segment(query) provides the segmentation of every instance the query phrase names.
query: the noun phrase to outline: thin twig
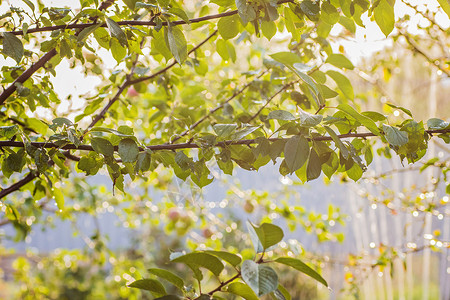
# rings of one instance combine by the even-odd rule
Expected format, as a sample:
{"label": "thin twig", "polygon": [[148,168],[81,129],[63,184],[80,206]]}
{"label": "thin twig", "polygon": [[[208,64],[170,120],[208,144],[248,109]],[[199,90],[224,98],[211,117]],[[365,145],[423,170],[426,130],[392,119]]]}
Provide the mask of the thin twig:
{"label": "thin twig", "polygon": [[266,72],[267,74],[267,70],[266,70],[262,72],[255,78],[255,79],[245,85],[239,90],[234,93],[227,99],[218,106],[214,108],[209,110],[208,114],[205,115],[197,121],[186,130],[172,140],[171,143],[173,143],[189,133],[212,115],[217,111],[223,108],[224,106],[246,90],[255,80],[261,78]]}
{"label": "thin twig", "polygon": [[221,282],[219,286],[213,290],[208,293],[208,295],[212,295],[217,292],[221,291],[223,287],[224,287],[235,280],[241,276],[241,274],[239,271],[238,274],[237,274],[228,280],[224,282]]}
{"label": "thin twig", "polygon": [[278,95],[291,86],[300,81],[301,80],[295,80],[297,81],[293,81],[286,84],[281,88],[267,100],[265,104],[246,122],[249,123],[255,119],[270,102]]}
{"label": "thin twig", "polygon": [[422,50],[420,48],[409,34],[405,32],[400,28],[397,26],[398,29],[400,34],[405,37],[405,39],[409,45],[413,48],[414,51],[418,53],[422,56],[432,65],[436,67],[444,73],[449,77],[450,77],[450,71],[443,67],[443,62],[438,59],[434,59],[432,58],[426,53]]}

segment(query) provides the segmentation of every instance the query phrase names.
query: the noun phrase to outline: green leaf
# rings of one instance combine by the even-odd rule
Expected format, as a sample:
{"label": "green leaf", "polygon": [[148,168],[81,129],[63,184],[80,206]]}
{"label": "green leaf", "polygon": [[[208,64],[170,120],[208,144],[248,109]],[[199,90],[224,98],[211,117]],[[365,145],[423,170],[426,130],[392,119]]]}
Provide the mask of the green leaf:
{"label": "green leaf", "polygon": [[57,206],[59,210],[63,210],[64,208],[65,201],[64,196],[61,190],[57,189],[54,189],[53,192],[53,197]]}
{"label": "green leaf", "polygon": [[222,58],[224,60],[228,60],[229,58],[229,53],[227,47],[226,41],[222,39],[218,39],[216,42],[216,50]]}
{"label": "green leaf", "polygon": [[354,180],[355,182],[361,178],[363,173],[363,171],[359,165],[355,163],[354,163],[350,169],[346,171],[346,172],[350,179]]}
{"label": "green leaf", "polygon": [[262,296],[267,294],[276,290],[278,286],[278,277],[275,271],[270,267],[266,265],[258,265],[259,277],[259,296]]}
{"label": "green leaf", "polygon": [[162,296],[166,294],[166,292],[164,286],[158,281],[153,279],[141,279],[135,281],[128,285],[128,287],[131,287],[150,291],[158,294]]}
{"label": "green leaf", "polygon": [[131,162],[135,162],[139,153],[139,149],[136,143],[133,139],[127,138],[120,140],[118,147],[118,151],[119,155],[124,163]]}
{"label": "green leaf", "polygon": [[383,124],[383,131],[385,132],[385,136],[387,140],[391,145],[399,147],[408,143],[408,133],[403,131],[400,131],[398,128]]}
{"label": "green leaf", "polygon": [[11,171],[17,172],[21,172],[25,164],[24,154],[24,150],[19,150],[17,153],[15,152],[10,153],[7,157],[6,160],[6,164]]}
{"label": "green leaf", "polygon": [[180,277],[176,275],[171,272],[164,269],[155,268],[151,268],[147,270],[149,271],[148,272],[159,277],[168,281],[177,287],[181,290],[183,290],[184,286],[184,281]]}
{"label": "green leaf", "polygon": [[114,152],[114,147],[108,139],[97,137],[95,137],[91,139],[91,144],[94,150],[98,153],[102,154],[106,156],[113,156]]}
{"label": "green leaf", "polygon": [[175,15],[179,17],[188,24],[190,23],[190,22],[189,18],[184,10],[180,8],[176,7],[172,7],[167,11],[170,13]]}
{"label": "green leaf", "polygon": [[151,155],[147,152],[141,152],[143,153],[139,153],[137,157],[137,161],[135,167],[135,173],[136,173],[140,172],[138,171],[145,172],[148,170],[149,170],[151,162]]}
{"label": "green leaf", "polygon": [[340,18],[339,23],[343,26],[349,31],[354,34],[356,31],[356,27],[355,22],[351,19],[347,17],[343,16],[340,16]]}
{"label": "green leaf", "polygon": [[106,29],[102,27],[98,27],[94,32],[94,36],[99,45],[104,48],[109,50],[110,46],[110,37]]}
{"label": "green leaf", "polygon": [[267,119],[274,119],[288,121],[294,120],[296,119],[290,112],[282,110],[280,110],[270,111],[267,117]]}
{"label": "green leaf", "polygon": [[411,111],[405,108],[398,106],[395,105],[390,103],[386,103],[388,106],[394,108],[399,109],[401,110],[409,116],[412,117],[412,115]]}
{"label": "green leaf", "polygon": [[165,32],[166,42],[169,49],[178,63],[181,64],[186,60],[188,56],[187,47],[187,43],[184,35],[181,29],[175,26],[170,25],[165,28]]}
{"label": "green leaf", "polygon": [[339,88],[342,92],[348,99],[353,100],[354,98],[354,93],[353,88],[350,81],[347,77],[340,73],[336,71],[335,71],[330,70],[325,73],[329,76],[334,80]]}
{"label": "green leaf", "polygon": [[308,158],[309,154],[309,144],[306,138],[302,136],[294,136],[288,140],[285,145],[284,151],[285,161],[289,169],[292,173],[299,169],[304,165]]}
{"label": "green leaf", "polygon": [[175,161],[179,167],[183,170],[190,170],[194,163],[192,159],[187,156],[183,151],[178,151],[175,156]]}
{"label": "green leaf", "polygon": [[52,7],[48,10],[48,14],[49,16],[51,21],[56,21],[62,19],[67,16],[70,12],[72,10],[65,8],[58,8]]}
{"label": "green leaf", "polygon": [[254,229],[263,248],[265,250],[274,245],[275,245],[280,242],[283,238],[284,234],[281,228],[275,225],[268,223],[263,223],[258,227],[252,224],[251,225]]}
{"label": "green leaf", "polygon": [[366,111],[361,113],[362,115],[371,119],[376,122],[379,121],[383,121],[387,119],[386,116],[378,112],[372,111]]}
{"label": "green leaf", "polygon": [[259,126],[247,126],[242,129],[234,133],[231,137],[232,140],[238,140],[242,139],[259,128],[261,127]]}
{"label": "green leaf", "polygon": [[3,37],[3,54],[12,58],[19,64],[24,54],[24,48],[22,43],[20,39],[19,39],[13,34],[8,32],[4,32],[2,33]]}
{"label": "green leaf", "polygon": [[277,298],[283,300],[291,300],[292,298],[288,291],[287,291],[285,287],[279,284],[278,287],[278,288],[274,293]]}
{"label": "green leaf", "polygon": [[276,290],[278,286],[278,277],[275,271],[271,268],[269,266],[258,264],[251,260],[245,260],[242,265],[241,272],[242,278],[247,285],[254,291],[256,295],[261,296],[265,295],[271,292]]}
{"label": "green leaf", "polygon": [[72,50],[66,39],[62,39],[60,44],[59,47],[59,53],[61,57],[65,57],[70,58],[72,57]]}
{"label": "green leaf", "polygon": [[274,22],[270,21],[262,21],[261,26],[261,30],[264,36],[270,41],[272,37],[276,34],[277,30],[276,24]]}
{"label": "green leaf", "polygon": [[307,166],[307,181],[309,181],[315,179],[319,177],[321,173],[321,165],[320,159],[318,155],[314,149],[311,149],[309,158]]}
{"label": "green leaf", "polygon": [[300,116],[300,125],[304,127],[313,127],[317,125],[322,121],[323,117],[322,115],[317,115],[311,114],[300,109],[299,108]]}
{"label": "green leaf", "polygon": [[246,1],[248,0],[235,0],[239,15],[244,25],[244,26],[249,22],[254,20],[257,16],[257,14],[255,10],[251,4]]}
{"label": "green leaf", "polygon": [[347,148],[342,142],[338,136],[330,127],[326,126],[324,126],[324,128],[330,136],[340,150],[340,152],[345,159],[347,159],[349,154],[349,152]]}
{"label": "green leaf", "polygon": [[319,2],[314,2],[311,0],[303,0],[300,4],[300,6],[301,10],[305,13],[307,17],[313,20],[317,20],[316,19],[315,17],[319,14],[320,11]]}
{"label": "green leaf", "polygon": [[111,37],[115,37],[123,47],[129,46],[128,45],[128,43],[127,38],[125,33],[117,23],[113,20],[109,18],[106,18],[106,24],[110,32]]}
{"label": "green leaf", "polygon": [[316,102],[317,106],[320,106],[324,104],[323,96],[322,96],[320,91],[316,83],[313,78],[306,74],[307,71],[311,70],[311,67],[308,66],[301,63],[294,63],[292,70],[301,80],[307,84],[313,97]]}
{"label": "green leaf", "polygon": [[285,26],[288,32],[292,34],[292,38],[295,42],[300,40],[300,30],[298,30],[295,24],[297,23],[299,19],[292,10],[291,8],[286,6],[284,9],[284,16]]}
{"label": "green leaf", "polygon": [[248,221],[247,222],[247,228],[249,232],[250,238],[254,247],[255,252],[257,253],[261,253],[265,250],[264,249],[260,240],[259,239],[258,235],[255,230],[255,229],[252,224]]}
{"label": "green leaf", "polygon": [[96,174],[103,163],[102,159],[100,159],[96,153],[94,152],[88,154],[88,156],[82,156],[79,161],[77,165],[78,168],[86,173],[86,175],[94,175]]}
{"label": "green leaf", "polygon": [[450,4],[449,0],[438,0],[438,4],[439,3],[441,8],[447,15],[448,16],[450,17]]}
{"label": "green leaf", "polygon": [[276,263],[280,263],[291,267],[307,275],[321,283],[327,287],[328,287],[328,285],[324,278],[314,270],[300,260],[288,257],[280,257],[282,258],[277,258],[275,261]]}
{"label": "green leaf", "polygon": [[327,86],[322,84],[319,84],[319,87],[324,98],[326,99],[333,98],[339,95],[337,92],[331,89]]}
{"label": "green leaf", "polygon": [[36,10],[35,9],[35,7],[32,1],[28,0],[21,0],[24,2],[29,6],[32,11]]}
{"label": "green leaf", "polygon": [[176,258],[171,261],[176,262],[184,263],[190,265],[194,265],[198,267],[202,267],[207,269],[217,276],[221,273],[224,268],[224,266],[219,259],[212,255],[206,253],[200,252],[193,252]]}
{"label": "green leaf", "polygon": [[435,130],[446,129],[450,127],[450,123],[440,119],[436,118],[432,118],[427,121],[427,125],[428,129],[433,130]]}
{"label": "green leaf", "polygon": [[219,19],[218,24],[217,23],[219,33],[222,37],[225,40],[234,38],[239,32],[239,16],[237,15],[233,15],[231,16],[227,16]]}
{"label": "green leaf", "polygon": [[257,300],[259,299],[253,291],[249,286],[243,283],[239,282],[234,282],[230,284],[229,284],[227,288],[227,293],[232,293],[243,298],[247,300]]}
{"label": "green leaf", "polygon": [[297,55],[291,52],[280,52],[270,55],[270,57],[279,62],[289,67],[294,67],[292,66],[296,63],[302,63],[302,62],[301,58]]}
{"label": "green leaf", "polygon": [[230,265],[235,266],[239,265],[241,263],[242,259],[242,258],[235,254],[228,252],[224,251],[220,251],[206,250],[207,251],[202,251],[204,252],[215,256],[229,263]]}
{"label": "green leaf", "polygon": [[339,13],[335,7],[331,4],[325,1],[323,3],[322,1],[321,12],[321,19],[327,23],[331,25],[332,25],[336,24],[339,20],[340,18]]}
{"label": "green leaf", "polygon": [[10,139],[14,136],[19,132],[19,127],[18,129],[17,125],[13,125],[9,126],[0,126],[0,135],[1,137],[5,137],[6,139]]}
{"label": "green leaf", "polygon": [[339,68],[345,68],[351,70],[355,69],[354,68],[354,66],[350,60],[345,56],[341,54],[334,54],[334,53],[329,55],[326,61],[326,63],[329,63]]}
{"label": "green leaf", "polygon": [[153,12],[158,10],[159,9],[157,5],[148,3],[140,2],[141,1],[137,2],[136,2],[134,6],[135,6],[136,10],[137,9],[143,8],[149,11],[149,12]]}
{"label": "green leaf", "polygon": [[110,41],[110,48],[113,58],[119,63],[125,58],[126,54],[126,48],[122,46],[116,38],[112,38]]}
{"label": "green leaf", "polygon": [[129,10],[134,10],[135,8],[135,7],[137,0],[123,0],[123,2],[131,9]]}
{"label": "green leaf", "polygon": [[79,34],[78,33],[77,40],[78,42],[82,42],[92,33],[102,25],[102,23],[97,23],[99,24],[92,25],[83,29]]}
{"label": "green leaf", "polygon": [[131,134],[126,134],[117,130],[111,129],[112,128],[100,127],[94,127],[90,129],[90,132],[104,132],[111,133],[119,137],[123,137],[125,138],[127,137],[131,138],[134,136]]}
{"label": "green leaf", "polygon": [[374,17],[376,22],[386,37],[391,33],[394,28],[395,21],[394,8],[395,7],[391,6],[387,0],[380,0],[377,5],[374,9],[373,14],[374,12]]}
{"label": "green leaf", "polygon": [[179,296],[175,295],[167,295],[153,299],[154,300],[179,300],[183,299]]}
{"label": "green leaf", "polygon": [[362,115],[355,110],[354,108],[347,104],[341,104],[337,106],[337,109],[352,117],[364,126],[371,132],[376,135],[381,136],[380,130],[378,128],[375,122],[371,119]]}
{"label": "green leaf", "polygon": [[235,124],[215,124],[213,127],[214,130],[218,137],[224,138],[229,136],[233,133],[234,133],[237,127],[237,125]]}

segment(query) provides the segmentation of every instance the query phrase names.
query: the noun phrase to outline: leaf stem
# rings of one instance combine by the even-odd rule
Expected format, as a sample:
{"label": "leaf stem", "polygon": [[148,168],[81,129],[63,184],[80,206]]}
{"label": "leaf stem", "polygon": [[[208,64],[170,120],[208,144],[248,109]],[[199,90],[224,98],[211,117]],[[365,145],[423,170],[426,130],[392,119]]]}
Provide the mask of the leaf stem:
{"label": "leaf stem", "polygon": [[208,295],[212,295],[217,292],[221,291],[223,287],[224,287],[230,283],[237,279],[241,276],[241,272],[239,271],[236,275],[226,281],[222,282],[218,287],[208,293]]}

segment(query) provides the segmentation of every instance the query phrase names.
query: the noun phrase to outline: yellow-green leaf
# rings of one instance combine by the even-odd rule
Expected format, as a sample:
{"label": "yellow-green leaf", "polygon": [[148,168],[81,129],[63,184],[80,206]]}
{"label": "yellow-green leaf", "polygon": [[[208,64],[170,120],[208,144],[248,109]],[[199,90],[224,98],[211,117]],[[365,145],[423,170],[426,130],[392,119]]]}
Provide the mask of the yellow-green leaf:
{"label": "yellow-green leaf", "polygon": [[394,28],[395,19],[394,10],[393,6],[390,5],[387,0],[380,0],[377,6],[375,7],[374,12],[374,17],[376,22],[386,37],[391,33]]}

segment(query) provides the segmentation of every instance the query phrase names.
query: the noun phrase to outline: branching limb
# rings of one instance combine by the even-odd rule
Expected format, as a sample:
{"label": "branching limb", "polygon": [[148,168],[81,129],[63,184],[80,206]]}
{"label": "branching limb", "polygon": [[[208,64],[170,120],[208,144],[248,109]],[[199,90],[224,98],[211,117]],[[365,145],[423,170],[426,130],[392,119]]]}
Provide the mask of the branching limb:
{"label": "branching limb", "polygon": [[[164,73],[177,64],[177,62],[175,61],[170,64],[164,68],[157,72],[148,76],[142,77],[132,80],[131,78],[133,70],[127,75],[125,80],[119,88],[115,95],[113,97],[108,103],[101,111],[93,120],[87,128],[86,131],[95,126],[95,124],[99,122],[105,115],[112,105],[118,100],[125,89],[130,86],[137,83],[148,80],[152,79]],[[204,40],[199,44],[187,53],[190,54],[194,52],[207,42],[210,39],[217,34],[217,30],[212,33]]]}
{"label": "branching limb", "polygon": [[[11,85],[0,94],[0,105],[3,105],[6,100],[16,91],[18,84],[23,84],[27,80],[37,71],[42,67],[52,58],[58,53],[54,47],[53,49],[48,52],[43,56],[35,63],[29,67],[29,68],[18,77],[15,80]],[[112,3],[104,7],[106,8],[116,0],[106,0],[105,2]],[[100,8],[104,9],[102,4]]]}
{"label": "branching limb", "polygon": [[[156,151],[161,150],[168,150],[187,149],[200,148],[200,146],[192,143],[180,143],[176,144],[170,144],[150,145],[143,147],[139,147],[140,152],[148,149]],[[83,145],[77,146],[73,144],[67,144],[62,147],[54,143],[42,142],[31,142],[32,145],[38,148],[56,148],[64,150],[71,150],[94,151],[93,147],[90,145]],[[214,147],[225,147],[231,145],[251,145],[258,142],[254,139],[246,139],[242,140],[228,140],[220,142],[214,145]],[[350,133],[337,135],[339,139],[352,138],[365,138],[378,136],[373,133],[370,132],[366,133]],[[25,147],[24,142],[14,141],[0,141],[0,147]],[[332,141],[333,139],[329,136],[320,136],[318,137],[306,138],[310,141]],[[425,133],[431,134],[450,133],[450,129],[442,129],[438,130],[426,130]],[[269,141],[272,142],[280,140],[288,140],[284,138],[270,138]],[[117,151],[118,147],[116,145],[113,150]]]}

